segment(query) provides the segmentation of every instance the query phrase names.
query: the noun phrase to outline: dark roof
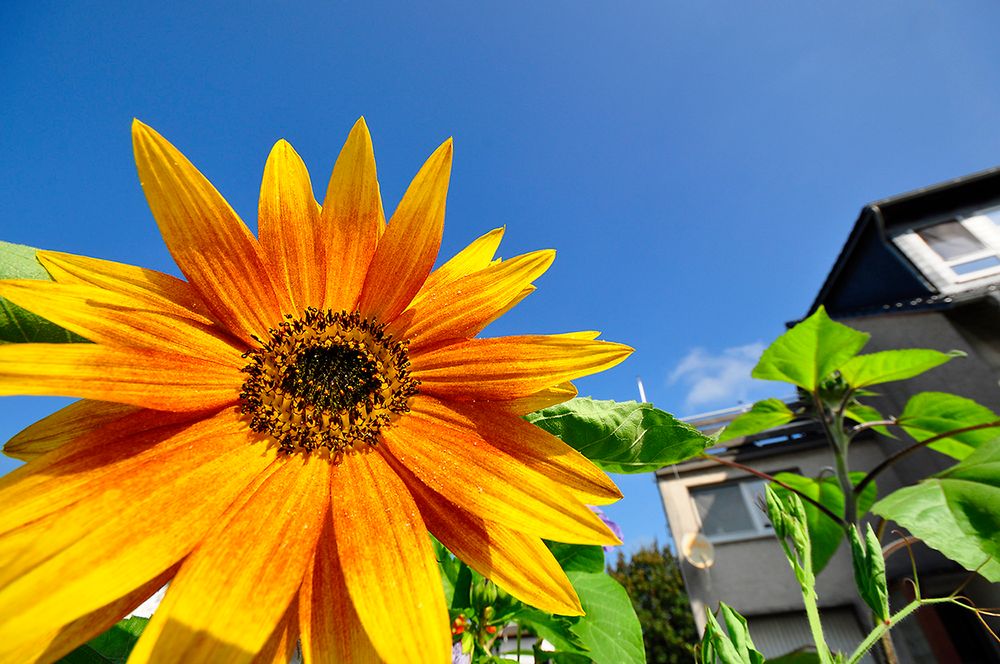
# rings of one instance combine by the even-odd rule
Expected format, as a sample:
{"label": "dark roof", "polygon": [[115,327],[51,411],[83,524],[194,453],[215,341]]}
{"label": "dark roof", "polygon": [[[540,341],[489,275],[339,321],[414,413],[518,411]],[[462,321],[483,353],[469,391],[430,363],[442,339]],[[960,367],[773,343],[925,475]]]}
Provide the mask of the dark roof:
{"label": "dark roof", "polygon": [[955,297],[943,298],[888,238],[891,231],[923,223],[932,223],[966,215],[996,202],[1000,197],[1000,166],[984,171],[870,203],[863,208],[845,244],[809,310],[810,314],[823,304],[834,319],[890,311],[922,309],[953,305]]}

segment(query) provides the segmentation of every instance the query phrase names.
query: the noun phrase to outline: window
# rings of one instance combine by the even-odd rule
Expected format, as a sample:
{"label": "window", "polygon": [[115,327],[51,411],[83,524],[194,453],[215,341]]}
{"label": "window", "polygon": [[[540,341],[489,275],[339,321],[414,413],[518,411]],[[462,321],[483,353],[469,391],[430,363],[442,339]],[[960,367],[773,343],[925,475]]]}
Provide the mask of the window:
{"label": "window", "polygon": [[952,283],[968,281],[991,275],[1000,275],[1000,207],[982,210],[965,218],[950,220],[915,230],[915,235],[938,271]]}
{"label": "window", "polygon": [[691,488],[690,494],[701,522],[701,532],[712,542],[721,542],[770,535],[773,531],[768,519],[758,506],[763,499],[765,481],[757,479],[747,480],[703,487]]}

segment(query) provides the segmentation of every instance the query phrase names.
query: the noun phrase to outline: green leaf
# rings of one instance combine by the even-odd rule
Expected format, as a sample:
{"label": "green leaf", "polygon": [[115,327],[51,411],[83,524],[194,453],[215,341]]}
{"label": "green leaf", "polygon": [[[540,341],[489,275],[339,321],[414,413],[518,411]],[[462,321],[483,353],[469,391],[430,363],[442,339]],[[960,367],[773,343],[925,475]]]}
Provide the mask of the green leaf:
{"label": "green leaf", "polygon": [[432,543],[438,564],[446,601],[447,604],[451,605],[455,592],[455,584],[457,583],[460,567],[463,564],[454,556],[435,538],[431,536]]}
{"label": "green leaf", "polygon": [[576,449],[607,472],[634,473],[654,471],[664,466],[681,462],[701,453],[713,441],[695,428],[646,403],[605,401],[579,398],[526,415],[527,420],[558,437]]}
{"label": "green leaf", "polygon": [[545,541],[546,544],[564,571],[600,572],[604,571],[605,563],[605,557],[603,549],[600,545],[588,545],[570,544]]}
{"label": "green leaf", "polygon": [[771,658],[767,660],[767,664],[821,664],[821,661],[814,647],[807,646],[785,654],[776,658]]}
{"label": "green leaf", "polygon": [[840,373],[850,386],[856,388],[912,378],[947,362],[954,357],[965,357],[964,353],[957,351],[946,353],[928,349],[902,349],[884,351],[853,357],[840,367]]}
{"label": "green leaf", "polygon": [[525,606],[513,616],[513,620],[536,633],[539,637],[548,641],[559,651],[570,653],[584,653],[588,652],[587,644],[573,630],[574,625],[581,619],[577,617],[568,617],[549,614],[533,608]]}
{"label": "green leaf", "polygon": [[[51,343],[86,342],[87,340],[23,308],[0,296],[0,343]],[[24,279],[51,280],[51,277],[36,257],[36,248],[0,241],[0,279]]]}
{"label": "green leaf", "polygon": [[872,610],[878,620],[886,622],[889,618],[888,594],[884,561],[881,545],[870,524],[865,524],[866,535],[863,543],[856,526],[852,526],[850,532],[850,542],[855,582],[860,596]]}
{"label": "green leaf", "polygon": [[[840,525],[809,502],[803,501],[807,526],[811,542],[811,558],[813,573],[817,575],[823,570],[835,553],[844,537],[844,532]],[[817,501],[838,515],[843,515],[845,509],[843,493],[836,477],[809,478],[790,473],[778,473],[774,478],[787,484],[801,493]],[[868,511],[876,497],[876,486],[871,482],[857,499],[858,514],[863,515]],[[852,483],[856,485],[866,474],[861,472],[850,473]],[[783,498],[789,493],[785,488],[772,484],[774,491]]]}
{"label": "green leaf", "polygon": [[751,639],[746,619],[732,608],[720,602],[720,611],[724,619],[731,641],[737,652],[746,664],[763,664],[765,658],[755,647]]}
{"label": "green leaf", "polygon": [[109,630],[68,654],[58,661],[64,664],[125,664],[131,651],[148,622],[148,618],[132,617],[120,621]]}
{"label": "green leaf", "polygon": [[735,418],[721,433],[718,438],[718,442],[724,442],[739,437],[752,435],[792,421],[795,415],[784,402],[775,397],[753,403],[751,410]]}
{"label": "green leaf", "polygon": [[[919,442],[938,435],[971,426],[990,423],[1000,420],[994,412],[970,399],[947,393],[937,392],[924,392],[916,395],[910,399],[897,421],[908,434]],[[944,438],[928,445],[932,449],[961,461],[983,444],[1000,436],[1000,428],[992,427],[967,432]]]}
{"label": "green leaf", "polygon": [[870,335],[833,321],[821,306],[814,314],[783,334],[764,351],[752,374],[753,378],[790,382],[812,393],[826,376],[842,366],[864,346]]}
{"label": "green leaf", "polygon": [[573,630],[588,648],[588,655],[597,664],[644,664],[645,654],[640,624],[627,594],[623,587],[607,574],[572,571],[567,574],[580,599],[585,615],[573,626]]}
{"label": "green leaf", "polygon": [[874,505],[874,512],[903,526],[919,539],[969,570],[978,570],[983,577],[994,583],[1000,582],[1000,501],[1000,438],[981,446],[955,466],[917,484],[894,492]]}

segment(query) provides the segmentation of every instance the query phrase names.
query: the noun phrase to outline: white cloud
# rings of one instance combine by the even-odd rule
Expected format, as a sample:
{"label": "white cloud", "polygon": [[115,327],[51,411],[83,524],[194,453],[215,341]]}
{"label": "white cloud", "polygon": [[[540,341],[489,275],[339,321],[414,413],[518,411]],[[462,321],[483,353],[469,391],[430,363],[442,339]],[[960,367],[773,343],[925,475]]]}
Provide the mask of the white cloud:
{"label": "white cloud", "polygon": [[668,380],[671,385],[679,383],[688,387],[684,405],[688,408],[708,409],[734,406],[741,402],[751,401],[775,389],[772,385],[752,379],[750,375],[766,345],[759,341],[746,345],[728,348],[714,354],[701,347],[693,348],[678,364],[671,373]]}

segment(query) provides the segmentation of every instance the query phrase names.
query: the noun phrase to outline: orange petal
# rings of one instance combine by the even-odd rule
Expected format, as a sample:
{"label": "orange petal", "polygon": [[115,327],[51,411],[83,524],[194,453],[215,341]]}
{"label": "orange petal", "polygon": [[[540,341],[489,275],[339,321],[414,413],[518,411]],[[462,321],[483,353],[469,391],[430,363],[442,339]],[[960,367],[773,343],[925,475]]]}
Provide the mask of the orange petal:
{"label": "orange petal", "polygon": [[360,620],[380,657],[390,662],[450,662],[451,644],[448,631],[448,620],[439,573],[429,538],[417,507],[404,484],[377,452],[366,450],[346,455],[333,469],[332,511],[337,553],[345,583]]}
{"label": "orange petal", "polygon": [[304,163],[288,142],[280,140],[274,146],[266,162],[260,193],[258,212],[258,232],[262,251],[270,266],[279,286],[285,287],[292,305],[291,313],[301,312],[306,306],[317,306],[321,302],[324,277],[314,236],[319,214],[310,178]]}
{"label": "orange petal", "polygon": [[147,599],[168,581],[175,572],[175,567],[123,597],[60,628],[54,629],[47,635],[30,642],[19,644],[20,648],[14,651],[6,649],[11,644],[0,644],[0,660],[10,662],[57,661],[81,645],[110,629],[121,619]]}
{"label": "orange petal", "polygon": [[554,481],[586,504],[601,505],[612,503],[622,498],[621,492],[606,474],[579,452],[555,436],[493,404],[487,403],[468,404],[456,403],[447,406],[429,399],[420,405],[426,412],[446,421],[458,414],[465,417],[454,421],[459,426],[473,426],[486,441]]}
{"label": "orange petal", "polygon": [[392,455],[399,463],[430,488],[479,517],[497,522],[523,532],[563,542],[594,544],[615,544],[619,541],[590,509],[550,479],[490,444],[472,428],[459,428],[460,415],[453,413],[447,422],[432,414],[443,407],[426,396],[419,395],[410,400],[411,412],[383,430],[380,449]]}
{"label": "orange petal", "polygon": [[262,650],[252,659],[252,664],[287,664],[292,660],[297,646],[298,636],[298,614],[297,601],[293,601],[281,622],[274,631]]}
{"label": "orange petal", "polygon": [[430,274],[414,301],[418,300],[428,291],[444,283],[449,282],[485,268],[491,264],[504,234],[504,226],[492,230],[476,239],[461,251]]}
{"label": "orange petal", "polygon": [[301,584],[328,510],[331,465],[327,454],[304,455],[282,455],[268,477],[233,506],[184,562],[130,658],[130,662],[163,661],[190,662],[250,662],[265,646],[286,613]]}
{"label": "orange petal", "polygon": [[[167,458],[152,459],[138,470],[124,462],[133,472],[119,475],[105,473],[100,483],[81,490],[81,499],[41,519],[29,523],[0,538],[0,558],[19,561],[20,572],[0,586],[0,641],[12,649],[76,620],[149,582],[177,563],[215,526],[233,500],[272,462],[276,455],[261,443],[249,444],[254,439],[230,410],[176,433],[187,445],[175,446]],[[36,487],[41,496],[56,492],[59,483],[73,478],[49,472],[49,480]],[[0,505],[9,509],[8,491],[0,492]],[[36,535],[32,540],[18,534],[26,530]],[[21,551],[21,557],[11,556],[12,545]]]}
{"label": "orange petal", "polygon": [[0,281],[0,295],[41,316],[94,342],[121,348],[131,347],[170,351],[239,369],[247,363],[241,357],[241,351],[215,334],[204,325],[148,305],[130,296],[88,285],[66,285],[42,280],[17,280],[13,281]]}
{"label": "orange petal", "polygon": [[413,494],[428,528],[441,543],[472,568],[493,581],[516,598],[543,611],[565,615],[582,615],[583,611],[576,593],[558,562],[540,539],[476,517],[432,491],[406,471],[396,468]]}
{"label": "orange petal", "polygon": [[202,295],[205,302],[215,315],[234,335],[245,341],[251,341],[251,334],[262,338],[292,307],[285,290],[276,291],[269,267],[256,240],[229,205],[208,181],[179,151],[156,132],[138,121],[133,122],[133,143],[140,180],[154,217],[173,257],[183,273]]}
{"label": "orange petal", "polygon": [[491,321],[534,280],[546,271],[554,259],[555,251],[548,250],[535,252],[507,260],[452,281],[442,282],[441,286],[430,290],[410,307],[413,321],[401,336],[409,340],[410,351],[445,341],[472,337]]}
{"label": "orange petal", "polygon": [[118,420],[139,410],[136,406],[89,400],[79,400],[25,428],[9,440],[3,447],[3,453],[13,458],[28,461],[60,447],[66,443],[105,425]]}
{"label": "orange petal", "polygon": [[601,341],[590,341],[563,336],[546,336],[536,335],[467,340],[427,351],[411,354],[412,375],[421,381],[420,392],[452,399],[471,400],[507,400],[521,398],[560,383],[604,370],[622,362],[633,350],[627,346]]}
{"label": "orange petal", "polygon": [[572,383],[568,381],[540,391],[528,396],[505,402],[495,402],[503,405],[506,409],[515,414],[522,415],[565,402],[577,396],[578,392],[576,388]]}
{"label": "orange petal", "polygon": [[325,281],[324,308],[353,311],[361,292],[369,266],[385,227],[385,219],[380,193],[371,138],[364,118],[360,118],[353,127],[337,160],[326,192],[319,224],[316,230],[315,241],[324,259]]}
{"label": "orange petal", "polygon": [[77,255],[39,250],[36,256],[56,282],[63,284],[91,285],[132,297],[152,307],[205,324],[212,324],[214,319],[197,290],[186,282],[169,275],[139,267]]}
{"label": "orange petal", "polygon": [[440,247],[445,211],[445,204],[452,162],[452,142],[450,138],[433,153],[414,178],[393,215],[388,227],[375,252],[361,294],[358,309],[364,316],[372,316],[384,322],[390,322],[403,311],[421,287],[430,272]]}
{"label": "orange petal", "polygon": [[14,344],[0,345],[0,395],[42,395],[65,396],[117,402],[162,410],[206,410],[236,403],[244,378],[239,369],[176,354],[158,353],[147,350],[131,350],[111,348],[94,344]]}
{"label": "orange petal", "polygon": [[316,553],[306,574],[300,592],[299,603],[302,652],[304,664],[318,664],[328,662],[337,662],[343,664],[378,664],[382,661],[379,657],[365,631],[355,610],[339,565],[332,524],[329,520],[320,537]]}

